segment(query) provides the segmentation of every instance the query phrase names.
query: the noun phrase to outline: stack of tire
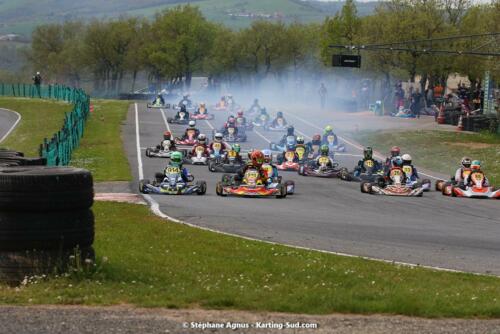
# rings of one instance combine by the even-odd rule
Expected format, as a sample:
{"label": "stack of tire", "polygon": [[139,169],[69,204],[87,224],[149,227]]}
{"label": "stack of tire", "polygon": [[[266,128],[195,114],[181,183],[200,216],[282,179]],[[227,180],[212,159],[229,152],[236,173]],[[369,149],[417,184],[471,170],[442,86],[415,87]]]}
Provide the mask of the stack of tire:
{"label": "stack of tire", "polygon": [[94,238],[94,216],[90,209],[93,203],[93,182],[91,173],[87,170],[68,167],[52,167],[16,164],[9,161],[0,165],[0,281],[16,285],[27,277],[58,273],[67,270],[69,266],[76,265],[94,257],[92,246]]}
{"label": "stack of tire", "polygon": [[26,158],[22,152],[14,151],[0,148],[0,167],[15,166],[29,166],[42,165],[46,165],[46,158]]}

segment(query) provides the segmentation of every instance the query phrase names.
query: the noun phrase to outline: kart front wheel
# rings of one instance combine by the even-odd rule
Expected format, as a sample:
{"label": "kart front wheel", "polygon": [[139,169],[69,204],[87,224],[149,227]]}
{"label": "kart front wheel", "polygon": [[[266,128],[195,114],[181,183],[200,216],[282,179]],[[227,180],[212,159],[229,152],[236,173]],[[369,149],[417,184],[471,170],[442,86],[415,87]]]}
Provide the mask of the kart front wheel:
{"label": "kart front wheel", "polygon": [[351,181],[352,179],[347,168],[344,167],[340,169],[339,175],[340,179],[344,180],[345,181]]}
{"label": "kart front wheel", "polygon": [[196,184],[198,188],[197,193],[197,195],[203,195],[205,194],[207,189],[207,185],[205,181],[197,181]]}
{"label": "kart front wheel", "polygon": [[284,184],[280,184],[280,192],[277,196],[276,194],[276,198],[281,199],[281,198],[285,198],[287,195],[287,186]]}
{"label": "kart front wheel", "polygon": [[365,181],[360,184],[360,189],[362,193],[371,193],[372,189],[372,187],[371,183]]}
{"label": "kart front wheel", "polygon": [[148,184],[150,184],[150,180],[146,179],[142,179],[144,180],[140,180],[139,185],[139,191],[142,193],[146,193],[145,190],[145,186]]}
{"label": "kart front wheel", "polygon": [[145,152],[146,157],[150,157],[150,150],[148,147]]}
{"label": "kart front wheel", "polygon": [[305,171],[305,167],[304,165],[300,165],[298,170],[298,174],[304,176],[306,176]]}
{"label": "kart front wheel", "polygon": [[445,185],[445,181],[443,180],[437,180],[435,184],[435,190],[438,191],[442,191]]}
{"label": "kart front wheel", "polygon": [[219,196],[221,196],[224,197],[228,195],[224,194],[223,187],[221,182],[218,182],[216,186],[216,194]]}

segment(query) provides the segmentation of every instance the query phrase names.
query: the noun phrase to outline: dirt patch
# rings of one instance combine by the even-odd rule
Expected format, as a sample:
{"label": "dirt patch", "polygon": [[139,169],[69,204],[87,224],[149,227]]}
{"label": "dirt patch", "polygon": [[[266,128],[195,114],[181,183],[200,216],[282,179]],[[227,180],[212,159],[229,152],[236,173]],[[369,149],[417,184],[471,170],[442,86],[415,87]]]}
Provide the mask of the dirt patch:
{"label": "dirt patch", "polygon": [[498,146],[498,144],[479,143],[475,142],[461,143],[463,142],[444,142],[443,144],[449,145],[457,147],[462,147],[470,149],[481,149],[490,148],[496,146]]}

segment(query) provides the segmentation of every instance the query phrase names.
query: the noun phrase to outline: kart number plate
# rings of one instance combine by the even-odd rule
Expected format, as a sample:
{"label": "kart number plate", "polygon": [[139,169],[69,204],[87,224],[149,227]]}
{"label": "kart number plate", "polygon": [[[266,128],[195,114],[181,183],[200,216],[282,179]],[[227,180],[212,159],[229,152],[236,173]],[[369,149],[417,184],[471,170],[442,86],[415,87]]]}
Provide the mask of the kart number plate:
{"label": "kart number plate", "polygon": [[202,107],[199,108],[199,113],[201,114],[205,114],[206,113],[206,109]]}
{"label": "kart number plate", "polygon": [[328,138],[327,139],[328,143],[332,144],[334,141],[334,136],[330,135],[326,137]]}
{"label": "kart number plate", "polygon": [[483,174],[481,173],[473,173],[471,176],[472,180],[476,181],[477,182],[482,182],[484,178]]}
{"label": "kart number plate", "polygon": [[234,132],[234,128],[228,128],[228,133],[230,134],[234,134],[235,130]]}
{"label": "kart number plate", "polygon": [[406,174],[411,175],[413,170],[411,166],[403,166],[403,170],[405,173]]}
{"label": "kart number plate", "polygon": [[234,151],[229,151],[228,156],[230,157],[234,157],[232,158],[236,157],[236,152]]}
{"label": "kart number plate", "polygon": [[365,162],[365,166],[370,168],[374,167],[374,163],[373,160],[368,160],[366,161]]}
{"label": "kart number plate", "polygon": [[302,159],[305,152],[305,149],[302,147],[297,147],[296,150],[296,152],[299,157],[299,159]]}
{"label": "kart number plate", "polygon": [[285,158],[289,161],[293,160],[295,155],[293,151],[287,151],[285,154]]}
{"label": "kart number plate", "polygon": [[216,143],[213,144],[213,148],[218,151],[221,149],[221,144],[216,142]]}
{"label": "kart number plate", "polygon": [[179,173],[180,171],[178,167],[167,167],[166,170],[166,174],[172,174]]}
{"label": "kart number plate", "polygon": [[320,157],[319,160],[319,164],[322,165],[326,165],[329,161],[330,160],[326,157]]}
{"label": "kart number plate", "polygon": [[403,172],[399,169],[393,169],[390,174],[392,175],[390,176],[401,176],[401,172]]}
{"label": "kart number plate", "polygon": [[187,134],[189,138],[190,136],[190,138],[193,137],[195,135],[195,131],[193,130],[188,130]]}
{"label": "kart number plate", "polygon": [[206,149],[202,146],[198,146],[196,149],[196,152],[199,153],[203,153],[205,150]]}

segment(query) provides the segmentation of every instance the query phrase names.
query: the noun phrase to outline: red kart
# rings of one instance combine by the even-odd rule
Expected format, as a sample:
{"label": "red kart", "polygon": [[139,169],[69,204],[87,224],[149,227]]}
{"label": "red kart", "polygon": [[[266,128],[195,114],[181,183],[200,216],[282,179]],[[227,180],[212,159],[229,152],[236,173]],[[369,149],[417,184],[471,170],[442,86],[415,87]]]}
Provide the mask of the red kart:
{"label": "red kart", "polygon": [[485,177],[483,172],[476,172],[471,173],[469,177],[471,182],[471,185],[463,187],[456,186],[452,184],[445,184],[442,189],[442,194],[446,196],[458,197],[475,198],[481,198],[500,199],[500,189],[496,190],[490,186],[483,186],[483,184]]}
{"label": "red kart", "polygon": [[272,183],[268,185],[263,183],[259,176],[259,172],[255,169],[251,168],[247,170],[241,183],[236,182],[234,176],[228,175],[224,175],[221,182],[218,182],[216,186],[216,195],[221,196],[233,195],[235,196],[258,197],[265,197],[274,196],[277,198],[285,198],[287,194],[287,186],[280,182]]}
{"label": "red kart", "polygon": [[176,145],[185,146],[192,146],[196,144],[197,142],[196,131],[191,129],[187,131],[187,137],[185,138],[176,137],[174,141]]}
{"label": "red kart", "polygon": [[285,152],[284,161],[282,161],[282,163],[277,165],[278,170],[287,171],[298,171],[300,166],[299,162],[297,160],[295,151],[289,150]]}
{"label": "red kart", "polygon": [[196,113],[191,114],[191,115],[190,119],[197,120],[212,120],[216,117],[215,116],[214,114],[209,114],[207,109],[203,107],[201,107],[197,110],[199,111]]}

